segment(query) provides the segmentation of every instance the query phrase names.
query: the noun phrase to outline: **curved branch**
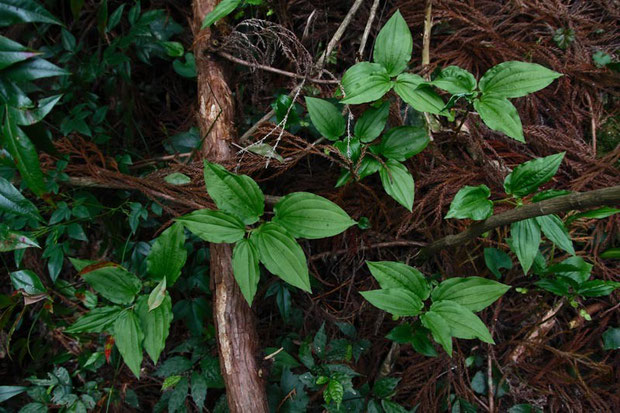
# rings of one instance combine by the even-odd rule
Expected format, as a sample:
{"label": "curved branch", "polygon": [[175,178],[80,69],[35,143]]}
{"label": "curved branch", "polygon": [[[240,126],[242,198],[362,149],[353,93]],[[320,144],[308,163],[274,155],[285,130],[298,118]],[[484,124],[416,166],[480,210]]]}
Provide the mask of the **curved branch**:
{"label": "curved branch", "polygon": [[430,244],[420,252],[420,257],[427,257],[434,254],[442,249],[462,244],[472,240],[492,229],[530,218],[575,210],[607,205],[620,202],[620,185],[616,186],[582,193],[577,193],[545,200],[492,216],[484,221],[476,223],[466,230],[458,234],[444,237]]}

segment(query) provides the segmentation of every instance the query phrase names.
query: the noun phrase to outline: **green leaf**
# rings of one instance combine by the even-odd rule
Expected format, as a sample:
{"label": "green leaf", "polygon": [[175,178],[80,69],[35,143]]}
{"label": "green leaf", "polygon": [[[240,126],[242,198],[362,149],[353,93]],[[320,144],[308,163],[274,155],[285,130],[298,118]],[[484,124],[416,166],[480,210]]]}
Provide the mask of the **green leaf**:
{"label": "green leaf", "polygon": [[344,394],[344,388],[340,382],[334,379],[330,379],[328,384],[326,388],[323,393],[324,398],[325,402],[329,404],[332,400],[336,405],[336,408],[338,408],[342,402]]}
{"label": "green leaf", "polygon": [[7,252],[11,251],[24,249],[33,247],[40,248],[40,247],[36,241],[18,232],[11,231],[4,224],[0,224],[0,252]]}
{"label": "green leaf", "polygon": [[[172,391],[168,401],[168,413],[174,413],[182,407],[184,406],[185,401],[187,397],[189,384],[187,377],[183,377],[176,385],[174,390]],[[183,411],[187,411],[184,408]]]}
{"label": "green leaf", "polygon": [[599,280],[590,280],[585,282],[579,286],[576,292],[580,295],[586,297],[598,297],[610,295],[616,289],[620,288],[620,282],[609,281]]}
{"label": "green leaf", "polygon": [[232,264],[234,277],[237,282],[244,297],[250,306],[256,293],[258,284],[260,279],[259,261],[258,252],[252,243],[247,239],[242,239],[236,243],[233,251]]}
{"label": "green leaf", "polygon": [[295,240],[283,227],[273,221],[262,225],[252,232],[250,239],[257,249],[260,260],[270,272],[279,277],[288,283],[305,291],[311,292],[310,283],[306,258],[301,247]]}
{"label": "green leaf", "polygon": [[474,101],[474,107],[483,121],[490,129],[504,133],[509,137],[521,142],[525,142],[521,120],[517,111],[513,104],[504,97],[493,95],[483,95],[481,98]]}
{"label": "green leaf", "polygon": [[397,316],[413,316],[419,314],[423,307],[423,303],[417,295],[405,288],[389,288],[383,289],[359,292],[361,295],[374,306],[391,314]]}
{"label": "green leaf", "polygon": [[130,304],[142,287],[140,280],[133,274],[122,267],[111,263],[106,263],[101,266],[95,265],[93,270],[87,267],[80,272],[84,280],[97,292],[107,299],[117,304]]}
{"label": "green leaf", "polygon": [[576,285],[580,285],[590,278],[593,265],[588,263],[581,257],[574,256],[566,259],[560,263],[552,265],[547,268],[547,273],[553,273],[560,277],[567,278],[573,281]]}
{"label": "green leaf", "polygon": [[2,143],[11,155],[23,179],[34,193],[39,196],[45,192],[45,185],[42,172],[40,167],[38,155],[34,146],[30,140],[15,123],[9,115],[8,105],[5,110],[6,116],[3,131],[3,138]]}
{"label": "green leaf", "polygon": [[46,60],[38,58],[33,58],[13,65],[3,71],[2,73],[5,80],[9,80],[17,82],[26,82],[44,78],[70,75],[70,73]]}
{"label": "green leaf", "polygon": [[373,386],[372,391],[374,395],[381,399],[389,398],[395,394],[397,386],[401,379],[396,377],[384,377],[376,380]]}
{"label": "green leaf", "polygon": [[384,167],[382,164],[379,171],[382,184],[386,193],[411,212],[414,199],[415,186],[413,178],[406,167],[402,164],[393,160],[387,160]]}
{"label": "green leaf", "polygon": [[185,53],[184,58],[184,62],[179,59],[175,59],[173,62],[173,68],[177,74],[183,77],[190,78],[195,78],[197,75],[195,61],[195,57],[193,53]]}
{"label": "green leaf", "polygon": [[124,9],[125,5],[127,4],[121,4],[110,16],[107,23],[106,32],[108,32],[112,30],[120,23]]}
{"label": "green leaf", "polygon": [[202,239],[209,242],[216,243],[233,243],[243,238],[245,234],[245,225],[238,218],[223,212],[205,209],[195,211],[191,213],[175,219],[182,224],[190,231]]}
{"label": "green leaf", "polygon": [[317,239],[334,236],[341,233],[356,223],[345,211],[336,204],[323,197],[307,192],[296,192],[284,196],[274,207],[275,218],[272,220],[285,228],[287,232],[297,238]]}
{"label": "green leaf", "polygon": [[390,105],[389,102],[383,102],[381,105],[375,108],[372,107],[363,112],[357,121],[354,128],[354,134],[361,142],[366,143],[371,142],[377,138],[383,131],[385,127],[388,118]]}
{"label": "green leaf", "polygon": [[41,5],[37,2],[33,0],[0,0],[0,27],[4,27],[14,25],[20,23],[32,23],[36,22],[61,25],[63,24],[51,14]]}
{"label": "green leaf", "polygon": [[173,375],[165,378],[162,384],[161,389],[162,391],[170,388],[174,388],[181,380],[184,376],[177,375]]}
{"label": "green leaf", "polygon": [[[317,356],[321,359],[323,359],[326,350],[327,342],[327,337],[325,333],[325,322],[323,322],[321,326],[315,335],[313,340],[312,347]],[[333,340],[332,345],[333,347]]]}
{"label": "green leaf", "polygon": [[375,101],[384,96],[392,87],[392,82],[385,68],[381,65],[376,63],[360,62],[348,69],[344,74],[342,80],[342,85],[345,92],[345,98],[341,102],[345,104],[358,104]]}
{"label": "green leaf", "polygon": [[165,276],[151,292],[148,297],[148,307],[149,311],[153,310],[160,306],[166,296],[167,291],[166,286],[166,279]]}
{"label": "green leaf", "polygon": [[450,329],[450,334],[454,337],[466,339],[472,339],[477,338],[484,342],[494,344],[494,342],[489,331],[482,321],[470,310],[454,301],[439,301],[433,303],[430,310],[438,315],[445,320]]}
{"label": "green leaf", "polygon": [[504,189],[507,194],[511,194],[518,197],[522,197],[532,193],[538,189],[538,187],[550,180],[556,173],[563,159],[565,152],[564,152],[528,161],[517,166],[504,180]]}
{"label": "green leaf", "polygon": [[452,337],[450,327],[446,321],[438,314],[431,310],[421,315],[420,318],[423,326],[430,330],[434,340],[441,345],[449,356],[452,357]]}
{"label": "green leaf", "polygon": [[121,308],[117,306],[106,306],[92,309],[92,310],[79,318],[78,318],[76,322],[63,331],[68,334],[83,333],[101,333],[109,329],[113,325],[121,311]]}
{"label": "green leaf", "polygon": [[7,400],[28,390],[28,387],[24,386],[0,386],[0,403],[1,403]]}
{"label": "green leaf", "polygon": [[512,261],[509,255],[503,251],[495,248],[484,248],[484,255],[485,263],[487,267],[497,278],[501,278],[502,275],[499,270],[501,268],[508,269],[508,270],[512,269],[513,265]]}
{"label": "green leaf", "polygon": [[403,288],[413,293],[421,300],[426,300],[430,294],[430,287],[428,282],[422,273],[415,268],[399,262],[383,261],[365,261],[371,273],[378,282],[382,289],[395,288]]}
{"label": "green leaf", "polygon": [[544,88],[562,75],[538,64],[515,61],[509,61],[498,64],[487,71],[480,80],[479,85],[481,91],[485,94],[492,94],[499,97],[512,98],[521,97]]}
{"label": "green leaf", "polygon": [[381,142],[376,148],[378,153],[389,159],[400,161],[404,161],[424,150],[430,141],[427,133],[425,129],[420,127],[404,126],[400,126],[391,129],[382,137]]}
{"label": "green leaf", "polygon": [[447,279],[434,289],[431,295],[433,302],[449,300],[457,303],[471,311],[476,312],[480,311],[490,305],[502,296],[505,292],[509,290],[510,286],[491,280],[475,276],[463,278],[459,277]]}
{"label": "green leaf", "polygon": [[406,69],[408,63],[411,58],[413,42],[412,35],[406,22],[398,9],[380,31],[376,39],[373,54],[373,60],[385,67],[389,76],[396,76]]}
{"label": "green leaf", "polygon": [[160,305],[153,309],[150,309],[147,297],[143,296],[138,298],[136,306],[136,312],[139,318],[144,334],[143,346],[149,356],[156,365],[162,351],[165,347],[165,343],[169,333],[169,329],[173,318],[171,298],[166,291]]}
{"label": "green leaf", "polygon": [[362,146],[358,138],[352,137],[354,138],[344,138],[336,142],[332,145],[339,150],[341,154],[349,159],[353,162],[357,162],[361,154],[361,150]]}
{"label": "green leaf", "polygon": [[6,37],[0,35],[0,71],[14,64],[28,59],[35,56],[40,55],[40,53],[33,51],[14,41]]}
{"label": "green leaf", "polygon": [[193,371],[191,378],[191,396],[199,411],[203,410],[208,388],[206,380],[203,375],[196,371]]}
{"label": "green leaf", "polygon": [[520,221],[511,224],[511,237],[512,239],[511,248],[515,253],[522,267],[525,275],[527,274],[533,263],[538,252],[541,239],[540,229],[536,221],[532,218]]}
{"label": "green leaf", "polygon": [[34,109],[25,109],[12,107],[8,107],[11,116],[17,125],[30,126],[42,120],[52,109],[57,103],[61,99],[62,95],[57,95],[41,99],[38,103],[38,107]]}
{"label": "green leaf", "polygon": [[156,280],[161,280],[165,278],[168,286],[172,286],[176,281],[180,275],[187,258],[187,251],[185,248],[185,238],[184,227],[181,222],[177,222],[160,234],[153,244],[146,260],[147,272]]}
{"label": "green leaf", "polygon": [[11,283],[16,291],[22,291],[28,295],[34,295],[46,293],[46,289],[40,279],[33,271],[25,269],[23,270],[12,272],[10,274]]}
{"label": "green leaf", "polygon": [[455,95],[472,93],[475,89],[477,84],[475,77],[468,71],[457,66],[449,66],[443,69],[442,69],[438,76],[430,84]]}
{"label": "green leaf", "polygon": [[554,198],[559,196],[563,196],[567,195],[572,194],[572,191],[566,190],[561,190],[549,189],[547,190],[541,191],[535,194],[532,198],[532,202],[539,202],[548,199]]}
{"label": "green leaf", "polygon": [[185,185],[191,183],[191,178],[186,175],[181,173],[175,172],[164,177],[164,181],[170,184],[175,185]]}
{"label": "green leaf", "polygon": [[561,219],[555,215],[547,215],[536,217],[535,219],[544,235],[558,247],[574,256],[576,254],[569,234]]}
{"label": "green leaf", "polygon": [[140,376],[140,368],[143,356],[142,353],[142,344],[144,335],[140,326],[139,320],[134,311],[130,309],[120,313],[114,324],[114,335],[115,343],[124,361],[138,379]]}
{"label": "green leaf", "polygon": [[37,221],[42,221],[37,208],[34,204],[23,196],[21,192],[17,189],[8,181],[0,176],[0,211],[25,217]]}
{"label": "green leaf", "polygon": [[445,104],[441,97],[431,88],[423,78],[417,75],[409,73],[403,73],[398,76],[394,85],[395,92],[408,104],[416,110],[420,112],[425,112],[435,114],[439,114],[445,109]]}
{"label": "green leaf", "polygon": [[245,148],[250,152],[260,155],[267,158],[273,158],[277,160],[282,163],[284,162],[284,158],[274,150],[274,149],[271,145],[263,143],[261,144],[255,143]]}
{"label": "green leaf", "polygon": [[204,174],[207,191],[216,204],[219,209],[239,218],[247,225],[252,224],[258,221],[259,217],[263,215],[265,198],[263,194],[256,182],[248,176],[232,174],[220,165],[205,161],[204,166]]}
{"label": "green leaf", "polygon": [[491,195],[489,188],[485,185],[477,186],[466,186],[460,189],[455,196],[452,202],[448,213],[445,218],[456,218],[460,219],[469,218],[473,220],[484,220],[491,216],[493,212],[493,202],[487,198]]}
{"label": "green leaf", "polygon": [[605,259],[619,259],[620,257],[620,248],[611,248],[599,254],[599,257]]}
{"label": "green leaf", "polygon": [[609,327],[602,335],[604,344],[603,348],[606,350],[615,350],[620,348],[620,328]]}
{"label": "green leaf", "polygon": [[617,213],[620,213],[620,209],[616,208],[606,207],[603,207],[589,211],[580,213],[570,216],[567,220],[567,224],[577,219],[583,218],[587,218],[602,219],[608,217]]}
{"label": "green leaf", "polygon": [[202,24],[201,29],[209,27],[216,22],[221,19],[233,12],[237,8],[241,2],[241,0],[223,0],[216,5],[212,11],[205,16]]}
{"label": "green leaf", "polygon": [[338,108],[331,103],[325,100],[311,97],[306,97],[305,99],[309,115],[313,124],[320,133],[329,140],[336,141],[344,134],[346,125],[345,119]]}

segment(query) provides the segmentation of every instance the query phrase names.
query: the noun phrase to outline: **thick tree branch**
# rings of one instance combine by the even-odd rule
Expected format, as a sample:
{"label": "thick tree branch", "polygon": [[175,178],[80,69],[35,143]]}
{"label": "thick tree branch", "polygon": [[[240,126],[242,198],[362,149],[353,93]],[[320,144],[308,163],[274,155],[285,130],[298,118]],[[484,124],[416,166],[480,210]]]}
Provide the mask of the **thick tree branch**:
{"label": "thick tree branch", "polygon": [[432,243],[420,252],[420,258],[428,257],[445,248],[462,244],[472,240],[492,229],[530,218],[580,209],[616,204],[620,202],[620,185],[616,186],[582,193],[577,193],[545,200],[492,216],[484,221],[473,224],[470,228],[458,234],[447,236]]}

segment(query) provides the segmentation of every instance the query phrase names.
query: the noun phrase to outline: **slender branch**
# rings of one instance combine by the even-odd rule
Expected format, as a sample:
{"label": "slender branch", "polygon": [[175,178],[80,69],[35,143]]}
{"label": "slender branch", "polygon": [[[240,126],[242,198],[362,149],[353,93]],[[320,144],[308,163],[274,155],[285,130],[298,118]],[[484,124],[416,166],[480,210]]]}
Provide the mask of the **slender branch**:
{"label": "slender branch", "polygon": [[363,1],[364,0],[356,0],[338,28],[336,32],[328,44],[326,49],[320,57],[317,62],[316,67],[322,68],[326,59],[331,53],[341,38],[349,24],[359,8]]}
{"label": "slender branch", "polygon": [[[250,62],[240,59],[225,52],[219,52],[217,54],[222,57],[226,59],[235,63],[254,68],[290,77],[298,79],[305,79],[306,76],[291,72],[265,65]],[[337,84],[340,82],[338,80],[334,80],[311,78],[306,79],[314,83],[325,84]]]}
{"label": "slender branch", "polygon": [[443,249],[469,242],[482,234],[495,228],[506,225],[526,219],[573,210],[601,206],[620,202],[620,185],[612,187],[558,197],[531,204],[492,216],[484,221],[473,224],[470,228],[458,234],[447,236],[432,243],[420,252],[420,257],[424,258],[430,256]]}
{"label": "slender branch", "polygon": [[371,28],[375,18],[379,3],[379,0],[374,0],[371,8],[369,18],[366,24],[363,34],[358,52],[357,61],[363,60],[364,51],[369,35]]}
{"label": "slender branch", "polygon": [[432,0],[427,0],[425,11],[425,16],[423,38],[422,65],[426,68],[430,62],[430,40],[432,25]]}
{"label": "slender branch", "polygon": [[[376,249],[394,247],[403,247],[420,246],[424,246],[425,244],[417,241],[403,240],[398,240],[394,241],[391,241],[379,243],[374,244],[357,248],[354,252],[359,252],[372,249]],[[329,251],[320,253],[313,255],[308,258],[309,261],[314,261],[325,258],[334,256],[341,255],[351,252],[351,248]]]}

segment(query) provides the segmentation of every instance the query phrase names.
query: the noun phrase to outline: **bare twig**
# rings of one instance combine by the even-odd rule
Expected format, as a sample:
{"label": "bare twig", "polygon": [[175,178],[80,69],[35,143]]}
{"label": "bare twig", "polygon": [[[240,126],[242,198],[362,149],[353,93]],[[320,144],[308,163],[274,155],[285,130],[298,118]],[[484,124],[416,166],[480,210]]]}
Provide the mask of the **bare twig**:
{"label": "bare twig", "polygon": [[364,51],[369,35],[371,28],[375,18],[379,3],[379,0],[374,0],[371,8],[369,18],[366,24],[358,51],[358,54],[355,60],[359,61],[363,59]]}
{"label": "bare twig", "polygon": [[[359,252],[372,249],[388,248],[393,247],[411,247],[415,246],[420,247],[425,245],[424,243],[416,241],[404,240],[397,240],[395,241],[391,241],[379,243],[374,244],[357,248],[354,252]],[[341,255],[351,252],[351,248],[347,249],[342,249],[334,251],[329,251],[313,255],[308,258],[309,261],[313,261],[325,258],[334,256]]]}
{"label": "bare twig", "polygon": [[364,0],[356,0],[338,28],[334,35],[328,44],[323,54],[321,55],[316,64],[315,67],[322,69],[323,66],[326,59],[331,53],[341,38],[349,24],[359,8],[363,1]]}

